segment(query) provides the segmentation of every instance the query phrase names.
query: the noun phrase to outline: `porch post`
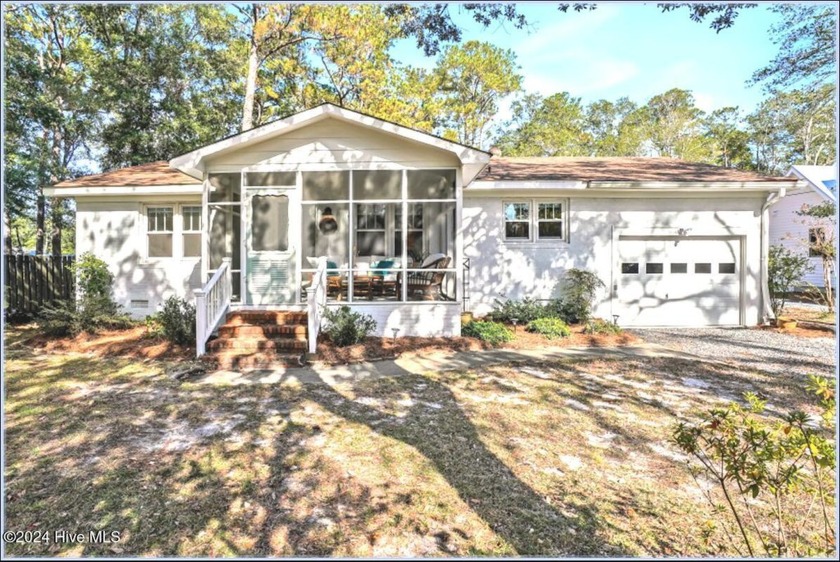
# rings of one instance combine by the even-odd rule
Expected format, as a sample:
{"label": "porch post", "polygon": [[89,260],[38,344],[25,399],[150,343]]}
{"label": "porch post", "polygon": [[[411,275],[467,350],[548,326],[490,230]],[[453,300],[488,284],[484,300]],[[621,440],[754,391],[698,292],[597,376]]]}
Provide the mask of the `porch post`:
{"label": "porch post", "polygon": [[204,289],[195,289],[194,292],[196,309],[196,356],[201,358],[206,352],[206,342],[207,338],[205,332],[207,325],[207,310],[206,301],[207,297]]}

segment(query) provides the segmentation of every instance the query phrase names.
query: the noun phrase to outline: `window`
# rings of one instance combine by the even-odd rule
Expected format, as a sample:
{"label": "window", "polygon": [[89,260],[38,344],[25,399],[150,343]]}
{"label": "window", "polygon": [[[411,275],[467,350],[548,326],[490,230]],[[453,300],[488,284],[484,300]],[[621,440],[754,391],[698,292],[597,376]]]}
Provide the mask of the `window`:
{"label": "window", "polygon": [[694,270],[695,274],[711,274],[711,263],[696,263]]}
{"label": "window", "polygon": [[538,203],[537,230],[538,239],[564,239],[563,222],[563,207],[562,203],[550,202],[552,203]]}
{"label": "window", "polygon": [[201,257],[201,226],[202,210],[200,206],[182,206],[182,221],[183,257]]}
{"label": "window", "polygon": [[[417,261],[423,256],[423,205],[419,203],[409,203],[407,220],[408,224],[407,247],[407,255]],[[395,206],[394,235],[394,255],[398,256],[402,256],[402,205]]]}
{"label": "window", "polygon": [[819,251],[820,247],[825,244],[826,240],[825,232],[822,227],[809,228],[809,257],[822,257],[822,252]]}
{"label": "window", "polygon": [[718,266],[718,272],[721,274],[735,274],[735,263],[719,263]]}
{"label": "window", "polygon": [[173,221],[173,207],[149,207],[147,210],[147,254],[149,258],[168,257],[173,257],[173,236],[174,232]]}
{"label": "window", "polygon": [[646,274],[662,274],[664,270],[663,267],[663,263],[646,263]]}
{"label": "window", "polygon": [[356,209],[356,227],[357,233],[356,240],[357,244],[356,255],[365,256],[382,255],[386,253],[385,241],[386,237],[386,204],[357,204]]}
{"label": "window", "polygon": [[505,240],[530,240],[530,203],[526,202],[513,202],[504,204]]}
{"label": "window", "polygon": [[635,262],[626,262],[621,264],[621,274],[639,274],[639,263]]}
{"label": "window", "polygon": [[670,274],[687,274],[687,263],[670,263]]}

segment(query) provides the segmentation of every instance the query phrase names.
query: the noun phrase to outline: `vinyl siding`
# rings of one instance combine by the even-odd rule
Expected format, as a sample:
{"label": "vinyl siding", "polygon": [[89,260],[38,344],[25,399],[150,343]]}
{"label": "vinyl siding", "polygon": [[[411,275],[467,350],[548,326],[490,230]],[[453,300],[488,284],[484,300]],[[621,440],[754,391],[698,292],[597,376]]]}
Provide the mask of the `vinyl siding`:
{"label": "vinyl siding", "polygon": [[[769,223],[769,244],[774,245],[781,245],[793,252],[807,255],[808,249],[808,233],[809,227],[805,221],[810,220],[795,214],[804,205],[816,205],[821,203],[825,200],[818,194],[809,190],[789,194],[771,207]],[[823,287],[823,268],[821,258],[813,257],[809,259],[814,268],[812,272],[803,276],[802,281],[819,287]]]}

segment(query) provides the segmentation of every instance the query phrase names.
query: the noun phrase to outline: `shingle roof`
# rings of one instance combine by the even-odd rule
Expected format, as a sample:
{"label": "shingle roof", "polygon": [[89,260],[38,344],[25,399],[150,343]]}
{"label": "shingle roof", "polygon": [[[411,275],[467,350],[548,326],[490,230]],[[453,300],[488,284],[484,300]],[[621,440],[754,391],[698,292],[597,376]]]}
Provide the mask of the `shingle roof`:
{"label": "shingle roof", "polygon": [[170,185],[184,185],[201,184],[201,181],[170,167],[167,161],[158,161],[150,163],[128,167],[98,174],[85,176],[70,180],[63,181],[53,186],[58,188],[67,187],[155,186]]}
{"label": "shingle roof", "polygon": [[662,181],[669,182],[733,182],[780,181],[786,178],[771,177],[752,172],[668,158],[618,157],[524,157],[520,158],[504,157],[494,157],[481,174],[477,177],[475,181],[603,181],[648,182]]}

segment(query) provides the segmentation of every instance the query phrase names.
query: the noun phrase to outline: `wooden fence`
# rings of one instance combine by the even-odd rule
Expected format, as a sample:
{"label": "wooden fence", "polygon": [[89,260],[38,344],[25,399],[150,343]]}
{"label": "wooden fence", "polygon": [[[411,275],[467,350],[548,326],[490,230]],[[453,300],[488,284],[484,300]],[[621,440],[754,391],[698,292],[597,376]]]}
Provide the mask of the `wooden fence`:
{"label": "wooden fence", "polygon": [[74,256],[60,256],[4,255],[5,276],[4,309],[10,314],[29,314],[37,311],[42,305],[75,298],[75,282],[72,268]]}

